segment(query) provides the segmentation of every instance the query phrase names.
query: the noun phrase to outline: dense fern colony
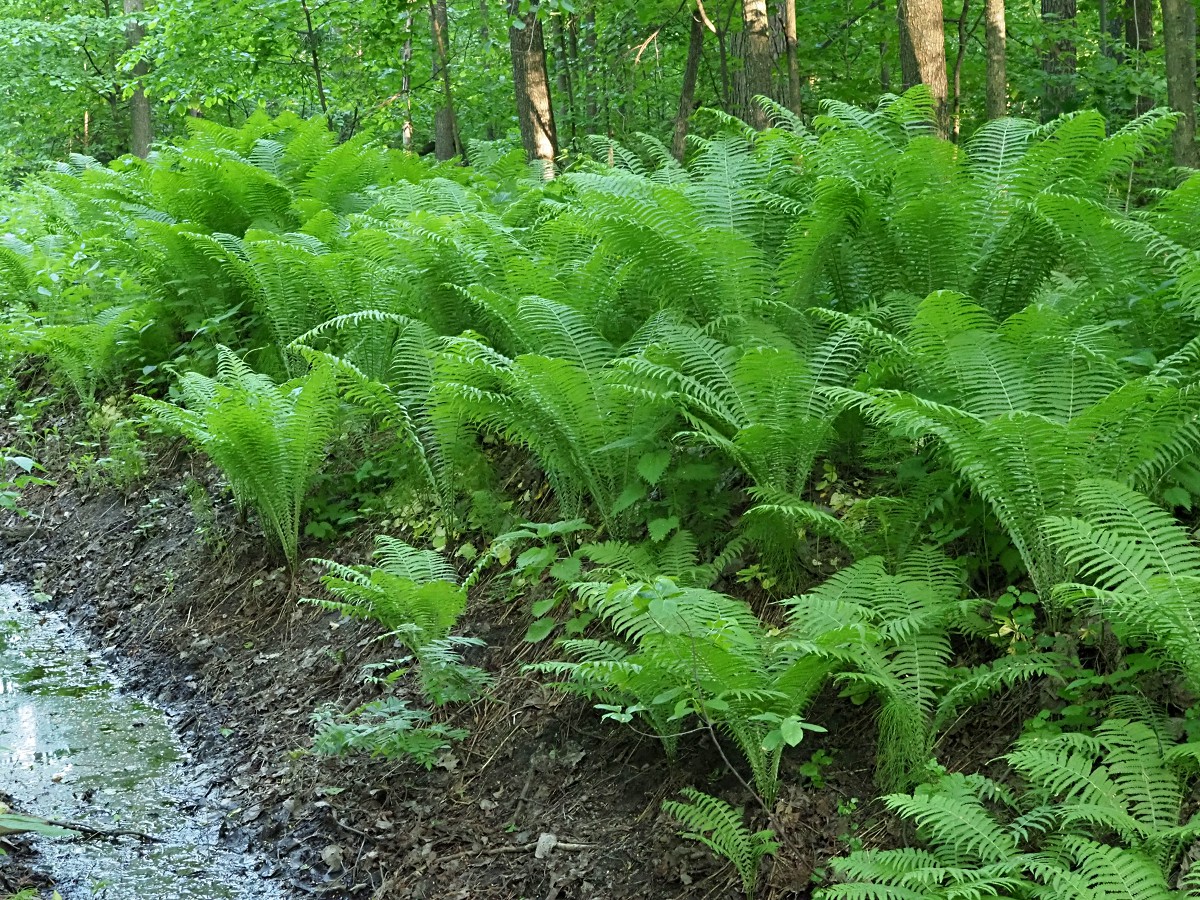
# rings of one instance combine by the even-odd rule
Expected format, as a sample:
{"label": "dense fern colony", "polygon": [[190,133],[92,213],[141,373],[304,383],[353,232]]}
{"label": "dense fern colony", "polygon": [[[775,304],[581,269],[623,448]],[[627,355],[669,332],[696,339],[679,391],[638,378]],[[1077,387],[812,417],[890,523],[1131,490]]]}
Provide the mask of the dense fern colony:
{"label": "dense fern colony", "polygon": [[[916,823],[921,848],[859,851],[838,863],[830,897],[1173,897],[1180,851],[1196,830],[1181,819],[1192,744],[1175,745],[1200,682],[1200,553],[1188,529],[1199,494],[1200,175],[1165,190],[1143,183],[1141,163],[1170,135],[1173,118],[1153,110],[1112,135],[1097,114],[1085,111],[1044,124],[998,119],[958,146],[932,137],[929,97],[918,90],[867,111],[829,102],[809,126],[776,108],[777,127],[757,133],[724,118],[691,144],[686,166],[650,137],[628,147],[597,140],[591,158],[547,183],[502,145],[475,146],[472,169],[429,164],[357,139],[337,146],[322,122],[260,116],[238,131],[197,119],[184,146],[105,167],[76,157],[5,197],[0,222],[1,351],[18,366],[36,360],[84,406],[136,394],[150,424],[180,432],[211,458],[287,562],[348,519],[398,519],[481,553],[466,581],[438,555],[381,536],[375,567],[326,564],[327,609],[377,620],[409,650],[430,703],[461,701],[487,684],[451,633],[483,571],[503,566],[534,592],[529,637],[561,639],[534,671],[596,703],[607,719],[649,727],[676,761],[694,740],[716,741],[768,811],[788,774],[788,750],[821,727],[829,691],[864,705],[878,720],[877,777],[891,809]],[[1008,782],[937,769],[939,737],[968,719],[972,705],[1034,679],[1053,698],[1010,755]],[[414,754],[423,761],[459,734],[395,697],[345,718],[323,711],[320,747]],[[694,792],[668,807],[698,839],[731,858],[751,892],[759,859],[777,846],[721,800]],[[1155,661],[1141,679],[1120,678],[1126,651]],[[321,517],[352,489],[357,505],[340,520]],[[1062,688],[1066,673],[1087,673],[1088,696]]]}

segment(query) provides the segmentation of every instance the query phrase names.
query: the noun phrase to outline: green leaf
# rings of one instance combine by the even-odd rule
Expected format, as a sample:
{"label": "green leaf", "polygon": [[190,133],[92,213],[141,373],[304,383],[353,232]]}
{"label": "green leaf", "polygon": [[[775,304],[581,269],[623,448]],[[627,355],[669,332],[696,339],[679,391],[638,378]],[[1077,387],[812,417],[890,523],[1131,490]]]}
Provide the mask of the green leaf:
{"label": "green leaf", "polygon": [[537,643],[542,641],[548,637],[558,624],[556,620],[552,618],[542,618],[531,623],[523,639],[527,642],[532,643]]}
{"label": "green leaf", "polygon": [[547,598],[534,602],[531,607],[531,611],[534,617],[541,618],[554,609],[560,599],[556,596]]}
{"label": "green leaf", "polygon": [[653,541],[657,543],[662,541],[678,527],[680,523],[678,517],[672,515],[671,517],[655,519],[648,523],[648,531]]}
{"label": "green leaf", "polygon": [[672,456],[670,450],[657,450],[645,454],[639,459],[636,467],[639,475],[650,485],[656,485],[671,462]]}
{"label": "green leaf", "polygon": [[521,553],[517,558],[515,564],[516,568],[524,572],[541,570],[553,563],[557,557],[557,553],[553,547],[532,547]]}

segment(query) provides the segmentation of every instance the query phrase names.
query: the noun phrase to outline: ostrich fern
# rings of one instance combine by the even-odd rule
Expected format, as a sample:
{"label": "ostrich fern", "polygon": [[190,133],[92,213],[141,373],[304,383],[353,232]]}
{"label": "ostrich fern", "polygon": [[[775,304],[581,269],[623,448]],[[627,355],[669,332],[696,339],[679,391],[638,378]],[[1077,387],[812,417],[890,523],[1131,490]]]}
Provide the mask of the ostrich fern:
{"label": "ostrich fern", "polygon": [[1164,749],[1164,736],[1140,721],[1108,720],[1091,735],[1067,734],[1025,737],[1005,759],[1026,786],[1020,792],[979,775],[948,774],[908,795],[896,794],[883,798],[889,808],[915,825],[925,847],[890,850],[860,850],[832,862],[840,882],[818,894],[829,900],[903,897],[912,900],[973,896],[1065,900],[1081,897],[1174,900],[1188,895],[1169,887],[1180,849],[1200,835],[1200,821],[1181,821],[1185,782],[1180,769],[1196,761],[1193,744]]}
{"label": "ostrich fern", "polygon": [[239,507],[256,510],[265,530],[290,566],[297,562],[302,504],[313,477],[325,462],[325,448],[333,433],[337,412],[333,372],[327,367],[315,367],[308,375],[279,386],[268,377],[254,372],[228,348],[220,347],[217,377],[211,378],[191,371],[180,376],[179,385],[184,407],[140,396],[139,401],[165,424],[179,431],[210,457],[228,479]]}
{"label": "ostrich fern", "polygon": [[1046,523],[1048,538],[1063,552],[1064,560],[1086,583],[1066,583],[1055,586],[1054,600],[1079,607],[1114,624],[1125,641],[1149,646],[1166,664],[1180,673],[1191,692],[1200,692],[1200,551],[1186,530],[1175,518],[1124,484],[1088,478],[1077,485],[1073,517],[1050,517]]}

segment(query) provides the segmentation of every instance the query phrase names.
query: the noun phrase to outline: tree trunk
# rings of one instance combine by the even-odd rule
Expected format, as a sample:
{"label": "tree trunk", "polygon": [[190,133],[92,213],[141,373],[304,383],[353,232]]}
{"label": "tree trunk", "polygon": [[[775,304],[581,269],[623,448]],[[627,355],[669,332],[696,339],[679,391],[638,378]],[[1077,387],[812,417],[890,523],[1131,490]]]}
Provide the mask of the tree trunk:
{"label": "tree trunk", "polygon": [[970,0],[963,0],[961,11],[957,23],[957,49],[953,71],[953,100],[951,121],[952,137],[957,143],[960,135],[960,119],[962,88],[962,70],[967,48],[968,32],[968,17],[970,5]]}
{"label": "tree trunk", "polygon": [[1162,0],[1163,36],[1166,61],[1168,99],[1171,108],[1181,113],[1173,138],[1175,165],[1195,168],[1198,164],[1196,141],[1196,11],[1191,0]]}
{"label": "tree trunk", "polygon": [[[509,33],[513,64],[513,76],[518,116],[523,144],[529,159],[543,162],[545,178],[553,178],[558,147],[555,123],[550,93],[543,34],[536,2],[523,17],[520,13],[520,0],[509,0],[509,14],[514,23],[510,28]],[[522,28],[515,24],[519,19]]]}
{"label": "tree trunk", "polygon": [[1005,0],[985,0],[985,28],[987,61],[986,72],[986,112],[989,119],[1001,118],[1007,115],[1006,39]]}
{"label": "tree trunk", "polygon": [[[306,26],[306,40],[309,46],[311,64],[314,71],[315,81],[319,104],[330,128],[333,129],[333,123],[328,110],[328,106],[318,45],[318,37],[315,30],[310,9],[307,0],[301,0],[301,6],[304,14]],[[132,0],[140,4],[143,0]],[[131,0],[126,0],[127,4]]]}
{"label": "tree trunk", "polygon": [[586,132],[594,135],[599,119],[599,80],[598,76],[599,68],[597,57],[597,41],[595,7],[589,9],[584,19],[584,46],[587,87],[587,123]]}
{"label": "tree trunk", "polygon": [[[491,52],[490,21],[489,0],[480,0],[480,37],[483,60],[483,73],[486,84],[491,85],[493,81],[491,69]],[[488,102],[486,111],[485,138],[490,141],[495,140],[497,136],[494,115],[493,104]]]}
{"label": "tree trunk", "polygon": [[675,122],[672,149],[673,156],[682,163],[684,159],[689,120],[694,106],[696,85],[702,56],[705,27],[698,10],[692,16],[687,59],[682,84],[679,108]]}
{"label": "tree trunk", "polygon": [[746,117],[748,122],[760,130],[769,126],[769,120],[767,115],[753,99],[758,95],[771,96],[772,59],[766,0],[743,0],[744,48],[744,67],[747,101]]}
{"label": "tree trunk", "polygon": [[[142,158],[147,157],[153,140],[153,129],[150,105],[144,92],[143,79],[148,73],[148,64],[143,60],[134,65],[133,74],[137,81],[135,89],[130,98],[129,105],[131,122],[130,143],[130,151],[135,155]],[[140,22],[131,21],[125,30],[129,49],[136,49],[144,37],[144,28]],[[144,0],[124,0],[123,10],[127,15],[138,14],[144,11]]]}
{"label": "tree trunk", "polygon": [[948,133],[948,97],[949,93],[942,0],[901,0],[899,6],[907,34],[920,83],[926,85],[933,97],[935,109],[935,122],[939,136],[945,137]]}
{"label": "tree trunk", "polygon": [[555,73],[560,102],[565,102],[565,107],[568,135],[572,142],[576,136],[576,118],[574,89],[567,35],[568,27],[564,21],[565,14],[559,14],[553,18],[556,47],[555,58]]}
{"label": "tree trunk", "polygon": [[435,154],[437,159],[443,161],[458,156],[465,161],[466,155],[459,133],[453,101],[452,82],[448,54],[448,21],[447,0],[431,0],[430,6],[431,18],[431,30],[434,48],[434,77],[440,77],[442,83],[443,103],[435,116]]}
{"label": "tree trunk", "polygon": [[405,41],[403,46],[401,59],[402,63],[401,102],[404,113],[402,128],[402,146],[405,151],[411,151],[413,143],[412,99],[411,82],[411,65],[413,49],[412,34],[412,19],[411,15],[406,19],[405,32]]}
{"label": "tree trunk", "polygon": [[1048,121],[1075,107],[1075,96],[1076,49],[1073,39],[1061,29],[1073,25],[1077,13],[1076,0],[1041,0],[1041,10],[1043,21],[1048,28],[1060,32],[1043,54],[1044,92],[1042,107],[1042,121]]}
{"label": "tree trunk", "polygon": [[788,100],[788,106],[795,115],[800,116],[802,112],[801,83],[798,56],[798,45],[796,11],[796,0],[784,0],[784,24],[788,72],[789,93]]}
{"label": "tree trunk", "polygon": [[[1143,55],[1153,49],[1153,15],[1151,0],[1126,0],[1126,16],[1125,20],[1126,34],[1126,46],[1132,50],[1139,51],[1136,55],[1136,68],[1142,68],[1144,61]],[[1153,99],[1148,96],[1138,96],[1135,101],[1134,115],[1141,115],[1153,107]]]}
{"label": "tree trunk", "polygon": [[1098,0],[1100,35],[1104,55],[1118,60],[1123,57],[1120,51],[1123,40],[1123,18],[1119,8],[1114,16],[1113,5],[1121,0]]}
{"label": "tree trunk", "polygon": [[906,91],[921,83],[920,73],[906,19],[904,10],[905,0],[897,0],[897,20],[899,43],[899,53],[901,68],[901,78],[902,90]]}

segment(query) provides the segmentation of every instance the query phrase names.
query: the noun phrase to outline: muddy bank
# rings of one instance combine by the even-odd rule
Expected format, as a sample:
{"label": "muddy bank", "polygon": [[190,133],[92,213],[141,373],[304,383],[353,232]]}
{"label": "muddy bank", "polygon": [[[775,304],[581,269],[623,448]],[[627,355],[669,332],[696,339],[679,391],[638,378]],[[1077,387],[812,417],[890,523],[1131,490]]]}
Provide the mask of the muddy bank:
{"label": "muddy bank", "polygon": [[[233,849],[261,848],[267,857],[261,872],[297,895],[348,897],[703,897],[714,885],[692,895],[697,883],[716,872],[721,883],[733,881],[700,850],[680,843],[657,807],[677,786],[656,745],[601,727],[587,707],[548,691],[520,672],[531,648],[519,642],[523,624],[506,625],[492,608],[471,611],[466,631],[490,643],[481,663],[498,677],[494,696],[457,711],[453,723],[472,732],[429,773],[405,761],[318,758],[303,754],[311,743],[310,713],[325,703],[347,706],[378,695],[360,680],[361,665],[393,654],[371,632],[295,601],[318,590],[311,572],[295,580],[256,553],[259,537],[239,530],[231,511],[218,504],[219,526],[230,536],[222,553],[203,543],[182,485],[187,476],[209,479],[212,473],[188,468],[127,496],[79,494],[67,479],[27,494],[35,524],[7,522],[2,543],[11,576],[29,582],[101,647],[111,649],[127,686],[172,710],[192,756],[217,762],[212,799],[223,810],[222,839]],[[544,833],[570,848],[539,855],[535,846]],[[365,544],[344,548],[343,555],[365,557]]]}
{"label": "muddy bank", "polygon": [[[488,642],[474,662],[496,679],[487,697],[449,712],[448,723],[471,733],[428,772],[410,762],[363,758],[327,759],[306,754],[312,740],[311,713],[326,703],[347,707],[379,696],[361,677],[362,665],[396,655],[368,626],[352,625],[296,600],[319,593],[314,572],[304,568],[293,578],[261,555],[261,537],[237,519],[226,500],[197,510],[184,483],[206,483],[220,499],[215,473],[193,458],[160,460],[165,475],[127,495],[85,493],[48,459],[58,484],[28,491],[31,521],[0,520],[0,546],[12,576],[32,585],[112,656],[127,686],[172,711],[190,755],[209,764],[214,782],[209,797],[219,811],[222,846],[238,852],[256,848],[263,861],[255,875],[269,877],[295,896],[397,898],[699,898],[740,896],[734,874],[697,845],[680,840],[659,805],[686,783],[738,800],[740,788],[711,748],[700,743],[676,770],[668,766],[656,741],[599,722],[589,705],[543,687],[522,668],[547,647],[523,644],[523,606],[491,598],[486,584],[476,591],[460,632]],[[822,770],[822,788],[799,776],[789,778],[776,819],[789,831],[767,877],[775,897],[808,896],[812,873],[843,848],[873,793],[869,752],[874,739],[869,717],[858,716],[805,747],[804,757],[823,746],[844,749]],[[337,546],[309,546],[306,553],[359,562],[368,556],[370,534]]]}
{"label": "muddy bank", "polygon": [[188,757],[164,712],[121,691],[115,675],[101,654],[89,648],[63,619],[16,586],[0,583],[0,780],[10,797],[9,805],[22,813],[53,822],[77,823],[89,829],[75,837],[33,838],[38,863],[64,897],[81,900],[136,897],[148,900],[283,900],[274,883],[255,877],[263,862],[223,846],[218,837],[222,811],[208,801],[215,768]]}

